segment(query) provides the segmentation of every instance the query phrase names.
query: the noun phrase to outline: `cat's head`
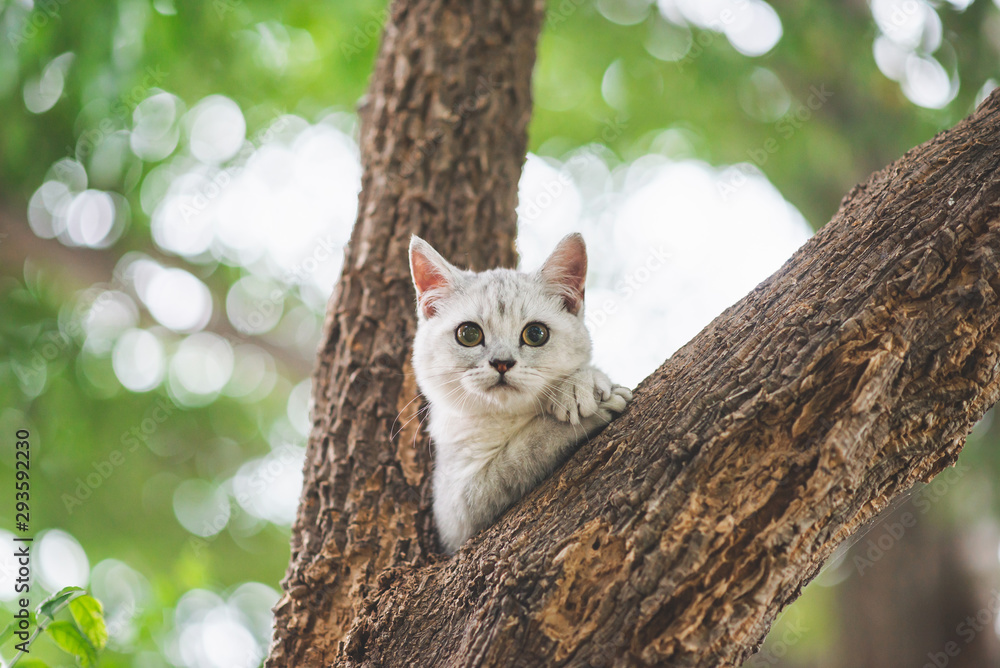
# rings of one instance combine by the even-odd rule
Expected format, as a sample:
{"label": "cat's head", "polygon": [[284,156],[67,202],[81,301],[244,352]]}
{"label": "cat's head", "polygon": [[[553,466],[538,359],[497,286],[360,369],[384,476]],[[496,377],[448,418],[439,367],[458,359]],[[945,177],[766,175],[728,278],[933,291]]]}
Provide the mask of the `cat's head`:
{"label": "cat's head", "polygon": [[587,261],[585,243],[578,233],[565,237],[538,271],[529,274],[501,268],[478,273],[461,269],[450,264],[426,242],[414,235],[409,250],[411,272],[417,295],[418,327],[414,343],[413,364],[420,390],[433,405],[464,414],[541,412],[544,400],[552,398],[559,403],[570,399],[551,395],[561,386],[558,381],[590,362],[591,342],[584,323],[583,304]]}

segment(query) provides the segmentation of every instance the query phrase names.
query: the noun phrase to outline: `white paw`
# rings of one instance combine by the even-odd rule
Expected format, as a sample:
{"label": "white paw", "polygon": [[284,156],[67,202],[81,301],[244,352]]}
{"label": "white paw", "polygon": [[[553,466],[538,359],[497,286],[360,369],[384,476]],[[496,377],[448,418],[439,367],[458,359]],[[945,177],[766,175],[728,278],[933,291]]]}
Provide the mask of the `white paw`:
{"label": "white paw", "polygon": [[614,384],[609,392],[607,398],[604,398],[599,404],[599,408],[617,414],[623,412],[628,403],[632,400],[633,396],[630,390],[623,386]]}
{"label": "white paw", "polygon": [[612,383],[606,374],[598,369],[588,366],[578,370],[565,379],[561,385],[551,388],[547,411],[558,420],[578,424],[585,418],[600,414],[601,418],[611,419],[611,413],[620,413],[633,396],[627,388]]}

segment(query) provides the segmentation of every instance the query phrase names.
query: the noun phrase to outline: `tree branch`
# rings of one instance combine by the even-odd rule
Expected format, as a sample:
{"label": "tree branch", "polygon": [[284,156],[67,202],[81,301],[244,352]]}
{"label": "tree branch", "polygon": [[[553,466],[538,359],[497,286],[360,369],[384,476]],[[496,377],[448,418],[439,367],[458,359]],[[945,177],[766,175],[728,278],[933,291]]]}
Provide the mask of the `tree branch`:
{"label": "tree branch", "polygon": [[970,118],[914,150],[851,191],[833,220],[770,278],[718,318],[639,386],[629,411],[579,451],[566,466],[450,560],[422,569],[389,571],[349,632],[350,664],[402,665],[430,655],[449,665],[503,665],[503,657],[519,656],[518,665],[738,665],[758,646],[778,612],[797,596],[835,547],[916,481],[929,479],[954,462],[971,427],[998,398],[1000,254],[1000,90]]}

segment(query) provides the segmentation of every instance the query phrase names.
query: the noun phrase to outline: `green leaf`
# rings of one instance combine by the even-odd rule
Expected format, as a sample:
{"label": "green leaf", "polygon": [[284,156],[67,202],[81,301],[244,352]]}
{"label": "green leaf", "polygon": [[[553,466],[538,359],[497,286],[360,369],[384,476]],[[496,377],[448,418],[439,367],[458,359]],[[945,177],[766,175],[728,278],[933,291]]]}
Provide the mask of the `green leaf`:
{"label": "green leaf", "polygon": [[86,637],[97,650],[104,649],[108,639],[108,633],[103,615],[103,608],[100,602],[90,595],[84,595],[70,601],[69,606],[71,614]]}
{"label": "green leaf", "polygon": [[38,607],[36,614],[46,616],[52,618],[65,603],[69,600],[85,593],[84,589],[74,586],[70,586],[64,588],[43,601]]}
{"label": "green leaf", "polygon": [[73,622],[59,620],[51,622],[44,630],[59,647],[76,657],[83,668],[94,668],[97,664],[97,653],[94,647]]}

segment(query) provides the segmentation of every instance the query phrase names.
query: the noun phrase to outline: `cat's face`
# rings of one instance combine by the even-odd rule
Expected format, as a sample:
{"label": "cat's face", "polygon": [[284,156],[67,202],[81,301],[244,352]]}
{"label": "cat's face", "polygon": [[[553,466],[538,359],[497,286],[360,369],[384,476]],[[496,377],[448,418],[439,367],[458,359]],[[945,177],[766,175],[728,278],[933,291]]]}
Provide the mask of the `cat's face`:
{"label": "cat's face", "polygon": [[[591,344],[583,319],[583,284],[586,272],[586,253],[581,236],[573,234],[562,241],[539,272],[528,274],[502,268],[479,273],[460,270],[448,263],[424,241],[414,236],[410,249],[410,263],[418,299],[418,327],[414,343],[413,365],[420,389],[433,405],[464,414],[543,412],[541,406],[560,386],[560,380],[590,361]],[[555,397],[558,402],[569,398]]]}

